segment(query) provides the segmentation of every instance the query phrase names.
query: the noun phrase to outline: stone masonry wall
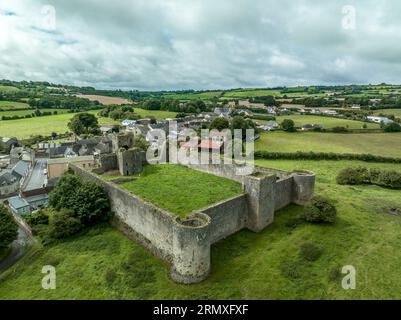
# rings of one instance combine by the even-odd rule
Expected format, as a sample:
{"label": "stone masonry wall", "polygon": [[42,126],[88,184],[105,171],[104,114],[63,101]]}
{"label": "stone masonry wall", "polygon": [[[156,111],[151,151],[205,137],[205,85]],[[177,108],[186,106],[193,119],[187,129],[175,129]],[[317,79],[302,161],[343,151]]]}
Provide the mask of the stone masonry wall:
{"label": "stone masonry wall", "polygon": [[275,202],[275,211],[277,211],[283,208],[292,203],[293,199],[293,178],[291,177],[287,177],[287,178],[280,180],[278,180],[275,184],[274,196]]}
{"label": "stone masonry wall", "polygon": [[307,172],[296,172],[292,173],[278,172],[256,168],[254,174],[247,176],[236,175],[236,171],[227,166],[211,165],[207,166],[189,166],[195,169],[234,180],[242,184],[243,194],[234,197],[189,214],[185,219],[141,199],[111,182],[106,181],[97,175],[73,164],[69,164],[70,168],[78,175],[84,179],[96,182],[102,185],[110,197],[112,208],[116,215],[120,229],[131,237],[134,233],[134,238],[161,258],[172,264],[170,275],[174,281],[181,283],[195,283],[204,280],[210,274],[210,248],[212,244],[244,228],[257,232],[261,231],[274,221],[274,212],[292,203],[304,204],[313,196],[315,177],[313,173]]}

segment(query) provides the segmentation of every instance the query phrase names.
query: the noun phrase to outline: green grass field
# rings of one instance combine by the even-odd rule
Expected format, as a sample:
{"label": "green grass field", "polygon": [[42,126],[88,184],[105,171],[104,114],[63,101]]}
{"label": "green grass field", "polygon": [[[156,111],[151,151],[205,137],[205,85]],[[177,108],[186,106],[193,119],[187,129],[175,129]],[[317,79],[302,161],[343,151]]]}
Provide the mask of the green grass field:
{"label": "green grass field", "polygon": [[210,92],[190,93],[165,93],[163,96],[164,98],[169,99],[190,100],[197,100],[195,99],[207,100],[211,99],[215,97],[219,97],[222,93],[222,91],[210,91]]}
{"label": "green grass field", "polygon": [[139,108],[135,108],[134,106],[134,112],[143,118],[156,117],[154,118],[158,119],[175,118],[177,113],[168,111],[151,110],[147,110]]}
{"label": "green grass field", "polygon": [[369,153],[375,155],[393,157],[401,157],[401,133],[342,134],[330,133],[301,132],[293,133],[279,132],[262,133],[260,139],[255,142],[255,150],[262,150],[274,152],[289,152],[304,151],[346,153]]}
{"label": "green grass field", "polygon": [[328,117],[308,115],[289,115],[287,116],[280,116],[276,117],[276,122],[280,123],[285,119],[292,119],[295,123],[296,127],[301,127],[306,124],[318,124],[322,125],[325,129],[329,129],[335,127],[345,127],[351,129],[362,129],[365,123],[369,129],[379,129],[381,125],[373,123],[366,123],[361,121],[357,121],[337,118],[332,117]]}
{"label": "green grass field", "polygon": [[299,92],[295,91],[293,92],[283,93],[279,90],[269,89],[245,89],[241,90],[236,90],[226,91],[221,99],[241,99],[257,97],[264,96],[273,96],[277,98],[285,96],[289,98],[293,98],[298,97],[302,98],[309,97],[321,97],[326,95],[324,93],[310,94],[306,92]]}
{"label": "green grass field", "polygon": [[[195,285],[178,285],[169,279],[169,266],[159,260],[140,246],[129,240],[116,230],[106,226],[95,227],[82,235],[61,243],[44,248],[29,261],[24,260],[8,271],[9,277],[0,282],[0,299],[399,299],[401,292],[399,281],[399,267],[401,263],[401,217],[388,214],[388,208],[401,208],[400,191],[389,190],[374,186],[340,186],[335,183],[335,176],[343,167],[363,165],[401,171],[401,165],[379,164],[368,164],[360,162],[338,161],[258,161],[259,165],[286,170],[303,169],[312,170],[317,173],[316,193],[334,199],[338,212],[337,222],[333,225],[313,225],[300,222],[295,216],[303,211],[301,207],[291,206],[277,213],[274,223],[262,232],[256,233],[244,230],[212,246],[212,273],[206,281]],[[356,290],[344,290],[341,286],[342,275],[335,276],[345,264],[356,267]],[[56,266],[57,290],[45,290],[41,289],[42,267],[50,264]],[[304,261],[300,256],[300,245],[311,241],[323,249],[322,257],[313,262]],[[283,271],[283,266],[292,266],[296,271],[292,275]]]}
{"label": "green grass field", "polygon": [[[0,136],[14,136],[21,139],[29,137],[33,135],[49,135],[53,132],[62,133],[69,131],[67,125],[69,121],[73,116],[73,114],[69,113],[60,114],[64,110],[58,109],[43,109],[43,111],[52,111],[56,110],[60,112],[58,115],[46,116],[34,118],[13,120],[1,121],[0,126]],[[138,108],[133,110],[143,118],[152,116],[158,119],[175,118],[176,114],[175,112],[161,111],[145,110]],[[29,114],[33,112],[29,110],[21,110],[19,111],[6,111],[0,112],[0,120],[2,115],[9,116],[14,114],[21,115]],[[120,124],[120,121],[115,121],[109,118],[98,117],[99,123],[101,125],[111,125]],[[93,110],[87,112],[97,115],[100,110]]]}
{"label": "green grass field", "polygon": [[393,115],[397,117],[401,117],[401,108],[399,109],[380,109],[375,111],[375,115],[381,114],[392,115]]}
{"label": "green grass field", "polygon": [[[67,125],[70,120],[74,115],[69,113],[67,114],[63,114],[48,116],[39,117],[27,119],[23,119],[4,121],[0,121],[0,136],[11,136],[19,138],[19,139],[28,138],[33,135],[49,135],[53,132],[60,133],[64,133],[69,131]],[[108,118],[98,118],[101,125],[112,124],[118,124],[119,122],[114,121]],[[90,113],[97,114],[99,111],[90,111]]]}
{"label": "green grass field", "polygon": [[16,87],[12,86],[4,86],[0,85],[0,91],[7,92],[12,92],[20,90]]}
{"label": "green grass field", "polygon": [[[222,200],[241,194],[241,185],[233,181],[198,171],[183,166],[167,164],[165,165],[147,166],[144,172],[135,180],[120,185],[120,187],[129,191],[143,199],[159,206],[173,213],[183,216],[195,210],[203,208]],[[107,181],[111,179],[106,177]]]}
{"label": "green grass field", "polygon": [[[22,110],[4,111],[0,111],[0,121],[2,116],[15,116],[13,115],[22,116],[29,115],[33,113],[34,111],[34,109],[30,109],[28,110]],[[68,109],[40,109],[41,112],[53,112],[57,111],[58,114],[64,114],[68,112]]]}
{"label": "green grass field", "polygon": [[2,108],[3,109],[20,109],[29,108],[29,105],[26,103],[11,101],[0,101],[0,112]]}

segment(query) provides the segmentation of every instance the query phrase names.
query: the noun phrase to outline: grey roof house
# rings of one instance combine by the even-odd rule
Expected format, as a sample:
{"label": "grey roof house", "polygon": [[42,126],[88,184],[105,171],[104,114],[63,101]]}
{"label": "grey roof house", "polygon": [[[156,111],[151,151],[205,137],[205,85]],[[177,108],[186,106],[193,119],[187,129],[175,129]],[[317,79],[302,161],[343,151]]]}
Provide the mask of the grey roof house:
{"label": "grey roof house", "polygon": [[25,215],[30,213],[31,212],[30,207],[30,205],[25,199],[18,196],[14,196],[16,197],[9,198],[8,201],[10,209],[15,213],[21,215]]}
{"label": "grey roof house", "polygon": [[2,198],[15,194],[19,189],[19,181],[20,181],[16,176],[11,173],[11,170],[3,170],[5,171],[0,171],[0,198]]}

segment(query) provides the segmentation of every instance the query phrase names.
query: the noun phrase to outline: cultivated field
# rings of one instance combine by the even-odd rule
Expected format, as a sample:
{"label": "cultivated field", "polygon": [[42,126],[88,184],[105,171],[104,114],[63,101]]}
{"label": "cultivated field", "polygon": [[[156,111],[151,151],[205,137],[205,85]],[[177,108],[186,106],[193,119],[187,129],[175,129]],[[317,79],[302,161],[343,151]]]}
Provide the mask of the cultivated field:
{"label": "cultivated field", "polygon": [[381,125],[374,123],[369,123],[360,121],[356,121],[331,117],[316,116],[310,115],[289,115],[287,116],[280,116],[276,117],[276,122],[280,123],[285,119],[292,119],[295,123],[296,127],[301,127],[306,124],[318,124],[322,125],[325,129],[329,129],[335,127],[345,127],[351,129],[362,129],[365,123],[369,129],[379,129]]}
{"label": "cultivated field", "polygon": [[342,134],[330,133],[300,132],[294,133],[278,132],[262,133],[260,138],[255,144],[255,150],[262,150],[274,152],[292,152],[301,151],[306,152],[310,151],[321,152],[350,153],[369,153],[375,155],[393,157],[401,157],[401,133]]}
{"label": "cultivated field", "polygon": [[[195,210],[204,208],[212,204],[231,197],[241,194],[241,186],[234,181],[201,172],[181,166],[166,164],[168,165],[147,166],[144,171],[138,178],[126,183],[120,185],[120,187],[129,191],[145,200],[153,203],[173,213],[183,216]],[[106,177],[108,181],[119,177]]]}
{"label": "cultivated field", "polygon": [[[401,171],[401,165],[379,164],[345,161],[258,161],[259,165],[286,170],[303,169],[314,170],[317,174],[316,194],[327,196],[335,200],[338,212],[337,222],[333,225],[313,225],[305,223],[296,216],[302,212],[302,207],[290,206],[277,214],[273,225],[258,234],[244,230],[212,246],[212,272],[210,277],[202,283],[188,286],[176,284],[169,279],[169,267],[140,246],[109,226],[95,227],[81,235],[55,245],[37,249],[38,253],[31,259],[25,259],[7,272],[9,277],[0,283],[0,299],[398,299],[401,295],[401,287],[399,283],[399,266],[401,262],[401,217],[388,214],[390,208],[401,208],[400,191],[389,190],[374,186],[341,186],[336,184],[335,177],[342,168],[361,165]],[[42,267],[49,264],[57,267],[57,290],[42,290],[40,284],[43,278]],[[357,286],[355,290],[344,290],[341,285],[341,268],[345,265],[353,265],[357,271]],[[307,261],[300,253],[301,244],[313,243],[321,248],[323,254],[315,261]]]}
{"label": "cultivated field", "polygon": [[116,97],[112,97],[97,95],[75,95],[79,98],[84,98],[88,99],[92,101],[97,101],[104,105],[110,105],[114,104],[119,105],[130,104],[132,103],[128,100],[123,98]]}

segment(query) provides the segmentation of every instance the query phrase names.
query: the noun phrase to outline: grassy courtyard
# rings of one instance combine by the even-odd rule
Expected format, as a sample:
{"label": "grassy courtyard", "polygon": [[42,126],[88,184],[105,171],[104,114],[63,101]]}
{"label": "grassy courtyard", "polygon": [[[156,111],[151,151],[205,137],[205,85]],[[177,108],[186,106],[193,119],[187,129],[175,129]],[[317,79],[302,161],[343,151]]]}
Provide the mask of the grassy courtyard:
{"label": "grassy courtyard", "polygon": [[[287,170],[308,169],[317,172],[316,193],[334,199],[338,210],[338,220],[333,226],[313,225],[301,222],[295,216],[303,211],[301,207],[291,206],[279,212],[273,225],[258,234],[244,230],[212,246],[212,272],[210,277],[202,283],[188,286],[176,284],[169,279],[169,267],[144,249],[109,226],[98,226],[72,239],[42,249],[28,261],[23,261],[9,271],[9,277],[0,282],[0,299],[350,299],[398,299],[401,294],[399,282],[399,266],[401,262],[401,217],[388,214],[388,208],[401,208],[400,191],[393,191],[374,186],[340,186],[335,183],[335,176],[343,167],[363,165],[401,171],[401,165],[373,164],[345,161],[259,161],[259,165]],[[49,264],[56,266],[57,274],[57,290],[45,290],[41,289],[42,267]],[[347,291],[341,288],[342,275],[337,272],[345,265],[353,265],[356,269],[356,289]],[[303,260],[300,254],[300,245],[313,242],[322,248],[322,256],[313,262]],[[289,274],[288,269],[292,267],[295,272]],[[13,272],[17,266],[19,272]]]}
{"label": "grassy courtyard", "polygon": [[[144,171],[139,177],[135,177],[132,181],[121,184],[120,187],[127,190],[140,197],[173,213],[183,216],[195,210],[203,208],[222,200],[232,197],[241,193],[241,185],[231,180],[198,171],[179,165],[166,164],[164,165],[150,165],[146,166]],[[119,177],[106,177],[108,181]]]}
{"label": "grassy courtyard", "polygon": [[401,157],[401,133],[395,133],[348,134],[305,132],[290,133],[282,132],[262,133],[260,138],[255,144],[255,150],[262,150],[274,152],[291,152],[302,151],[327,152],[365,154],[369,153],[375,155],[393,157]]}

